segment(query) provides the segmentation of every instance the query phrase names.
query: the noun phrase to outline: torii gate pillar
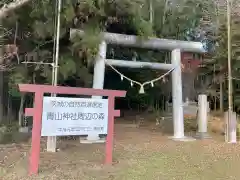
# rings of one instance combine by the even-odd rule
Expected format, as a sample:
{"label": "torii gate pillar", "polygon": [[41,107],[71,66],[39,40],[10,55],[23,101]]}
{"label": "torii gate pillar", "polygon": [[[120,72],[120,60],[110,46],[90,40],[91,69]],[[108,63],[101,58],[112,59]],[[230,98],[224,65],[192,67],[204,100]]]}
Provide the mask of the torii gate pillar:
{"label": "torii gate pillar", "polygon": [[173,110],[173,127],[174,133],[173,137],[170,137],[174,140],[181,141],[187,141],[194,140],[193,138],[187,137],[184,136],[184,122],[183,113],[182,86],[182,81],[181,62],[181,51],[180,49],[176,49],[172,51],[171,56],[171,61],[172,65],[176,68],[172,71],[172,90]]}
{"label": "torii gate pillar", "polygon": [[[94,67],[93,84],[93,89],[103,89],[104,87],[105,69],[105,62],[107,49],[107,45],[105,41],[102,41],[99,45],[99,49],[98,54],[95,61]],[[80,139],[80,143],[104,143],[105,141],[105,139],[100,139],[98,134],[92,134],[87,136],[87,140],[84,140]],[[102,96],[93,96],[91,97],[96,99],[99,98],[100,98],[101,100]]]}

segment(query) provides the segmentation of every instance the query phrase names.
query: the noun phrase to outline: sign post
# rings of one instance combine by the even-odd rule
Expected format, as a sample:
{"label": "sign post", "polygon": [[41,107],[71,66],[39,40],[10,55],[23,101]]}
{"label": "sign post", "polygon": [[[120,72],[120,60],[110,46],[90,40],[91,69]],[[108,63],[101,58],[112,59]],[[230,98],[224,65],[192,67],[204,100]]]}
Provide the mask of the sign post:
{"label": "sign post", "polygon": [[[107,135],[105,151],[105,164],[112,164],[113,135],[114,133],[114,117],[120,117],[120,110],[114,110],[115,102],[115,97],[125,97],[127,91],[108,90],[85,88],[67,87],[46,85],[26,84],[19,84],[19,88],[21,92],[29,92],[34,93],[34,108],[25,108],[25,116],[33,116],[33,123],[31,149],[29,172],[30,175],[39,173],[38,172],[40,153],[40,144],[41,134],[45,136],[53,135],[75,135],[83,133],[94,132],[107,132]],[[53,98],[47,97],[43,98],[44,93],[69,94],[85,95],[106,96],[109,98],[106,101],[98,99],[96,102],[96,99],[76,98],[63,98],[60,102]],[[70,112],[66,112],[63,119],[63,114],[55,109],[55,111],[48,111],[53,110],[53,107],[58,105],[62,108],[67,108],[64,106],[75,106],[74,111]],[[85,106],[84,112],[73,112],[81,106]],[[94,130],[89,120],[93,122],[98,121],[97,125]],[[51,123],[57,126],[55,127],[47,128],[48,125],[45,123]],[[89,109],[94,109],[92,108],[99,109],[91,114]],[[55,120],[60,118],[64,121],[60,122],[56,122]],[[68,128],[61,126],[67,124]],[[48,106],[52,106],[52,109],[49,109]],[[106,114],[108,120],[106,123]],[[46,112],[44,108],[48,108]]]}

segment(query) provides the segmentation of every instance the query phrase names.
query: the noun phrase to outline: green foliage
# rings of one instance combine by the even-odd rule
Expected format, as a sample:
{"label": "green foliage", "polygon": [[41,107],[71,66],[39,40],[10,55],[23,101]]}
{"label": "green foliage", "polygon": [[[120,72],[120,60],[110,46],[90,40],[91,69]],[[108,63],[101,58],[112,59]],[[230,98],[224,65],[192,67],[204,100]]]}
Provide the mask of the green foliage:
{"label": "green foliage", "polygon": [[91,64],[95,57],[96,57],[98,50],[98,45],[100,44],[101,40],[101,35],[99,27],[86,27],[84,32],[85,32],[83,36],[77,36],[74,38],[73,39],[73,43],[72,47],[74,51],[78,53],[79,58],[81,58],[83,62],[87,62],[87,64]]}
{"label": "green foliage", "polygon": [[[215,64],[218,73],[217,74],[217,79],[223,78],[222,81],[225,85],[224,92],[222,93],[227,94],[228,92],[227,83],[228,83],[226,75],[227,74],[228,62],[228,37],[227,30],[226,17],[224,16],[219,16],[218,23],[218,30],[215,34],[215,39],[217,43],[217,46],[215,50],[216,51],[213,57],[212,64]],[[233,82],[233,102],[236,109],[239,109],[240,105],[239,87],[240,84],[239,79],[240,75],[239,71],[240,67],[240,38],[239,27],[240,29],[239,16],[235,13],[233,16],[232,14],[231,31],[231,52],[232,50],[231,58]],[[208,66],[208,72],[213,72],[213,66]],[[218,90],[217,86],[215,89]]]}
{"label": "green foliage", "polygon": [[43,65],[41,71],[39,73],[40,77],[44,78],[45,79],[44,83],[49,84],[52,82],[52,68],[54,68],[48,65]]}
{"label": "green foliage", "polygon": [[64,54],[66,55],[62,55],[59,60],[59,72],[61,76],[60,80],[61,79],[63,81],[67,80],[67,79],[75,74],[76,74],[77,68],[75,63],[73,59],[69,54]]}
{"label": "green foliage", "polygon": [[30,82],[29,77],[27,73],[28,72],[26,67],[23,66],[19,66],[10,74],[8,83],[9,87],[9,92],[11,96],[16,97],[20,97],[21,94],[20,93],[18,88],[18,84],[27,83],[29,83]]}
{"label": "green foliage", "polygon": [[81,81],[85,86],[86,87],[90,87],[88,88],[92,87],[92,83],[93,75],[90,73],[89,72],[88,68],[86,66],[80,65],[79,69],[76,73],[76,78],[80,79]]}
{"label": "green foliage", "polygon": [[48,37],[52,36],[53,32],[53,21],[49,20],[46,22],[36,21],[33,26],[34,27],[33,31],[36,38],[45,39],[47,37]]}
{"label": "green foliage", "polygon": [[204,8],[208,8],[211,13],[210,7],[209,5],[213,2],[211,1],[190,0],[176,1],[163,0],[165,1],[159,0],[155,0],[153,5],[154,9],[154,16],[160,18],[155,18],[154,21],[154,27],[158,37],[167,38],[169,38],[184,39],[186,32],[187,31],[191,29],[195,29],[199,27],[199,24],[201,19],[205,13]]}
{"label": "green foliage", "polygon": [[31,6],[33,8],[30,14],[30,17],[34,19],[34,21],[32,25],[34,37],[37,39],[45,39],[45,38],[53,35],[54,31],[54,11],[55,13],[54,1],[44,0],[42,1],[38,1],[33,3]]}
{"label": "green foliage", "polygon": [[[202,0],[185,0],[177,2],[168,0],[80,0],[78,5],[76,5],[77,0],[64,0],[62,5],[61,16],[61,39],[65,36],[69,28],[73,27],[78,28],[84,31],[84,35],[80,37],[74,37],[72,46],[68,47],[65,43],[60,44],[61,48],[59,62],[59,83],[63,83],[72,78],[80,79],[86,86],[90,86],[92,82],[92,74],[89,70],[97,54],[99,45],[102,39],[101,31],[107,31],[112,32],[138,35],[140,40],[151,36],[165,38],[185,39],[186,31],[198,28],[201,19],[206,12],[211,12],[212,6],[212,1]],[[31,35],[20,40],[19,45],[23,52],[33,51],[33,46],[37,45],[40,47],[36,50],[40,55],[43,50],[52,51],[52,46],[39,46],[54,37],[54,26],[56,19],[56,0],[43,0],[39,1],[33,1],[17,11],[11,23],[7,23],[13,29],[17,18],[20,25],[19,34],[26,31]],[[16,86],[19,83],[50,83],[52,78],[52,67],[48,65],[32,65],[27,66],[17,65],[18,67],[11,73],[9,82],[10,90],[10,94],[14,96],[19,96]],[[165,53],[139,49],[133,49],[118,47],[112,47],[113,58],[126,59],[132,59],[133,55],[139,60],[159,62],[163,62],[169,58]],[[136,70],[134,78],[143,82],[150,79],[159,76],[159,73],[155,71]],[[129,96],[140,100],[150,94],[142,95],[138,95],[138,87],[129,91]],[[42,57],[34,61],[51,63],[53,58]],[[159,93],[162,83],[157,83],[155,94]],[[152,14],[153,16],[153,22],[149,21]],[[152,13],[150,7],[152,2]],[[67,49],[71,48],[72,53]]]}
{"label": "green foliage", "polygon": [[137,31],[137,35],[145,37],[153,36],[154,34],[154,32],[152,27],[152,23],[147,20],[137,17],[133,19],[132,22],[134,25]]}

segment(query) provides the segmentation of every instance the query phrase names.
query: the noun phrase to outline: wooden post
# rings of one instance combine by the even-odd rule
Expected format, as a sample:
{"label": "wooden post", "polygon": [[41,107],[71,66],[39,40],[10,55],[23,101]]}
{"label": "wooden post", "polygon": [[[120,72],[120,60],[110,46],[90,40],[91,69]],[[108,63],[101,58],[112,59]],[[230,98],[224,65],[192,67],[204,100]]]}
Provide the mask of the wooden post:
{"label": "wooden post", "polygon": [[223,104],[223,83],[222,78],[221,76],[220,85],[220,111],[223,112],[224,111]]}

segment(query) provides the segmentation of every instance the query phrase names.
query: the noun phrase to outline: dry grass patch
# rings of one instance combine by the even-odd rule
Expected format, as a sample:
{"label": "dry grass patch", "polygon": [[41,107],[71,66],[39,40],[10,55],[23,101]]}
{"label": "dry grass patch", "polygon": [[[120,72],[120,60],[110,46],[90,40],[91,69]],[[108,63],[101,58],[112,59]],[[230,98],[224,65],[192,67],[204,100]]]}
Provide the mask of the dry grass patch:
{"label": "dry grass patch", "polygon": [[29,143],[9,146],[0,145],[0,179],[9,180],[30,180],[34,179],[55,180],[107,180],[144,180],[148,179],[157,180],[209,180],[222,179],[235,180],[239,179],[240,175],[239,167],[240,165],[240,145],[233,145],[224,143],[214,139],[190,142],[176,142],[169,140],[167,136],[162,136],[162,133],[145,128],[128,128],[118,123],[116,130],[114,152],[114,165],[111,167],[106,167],[102,164],[104,159],[104,145],[100,144],[86,145],[88,144],[80,144],[78,140],[59,141],[60,152],[54,153],[49,153],[45,152],[45,146],[46,142],[43,138],[42,145],[42,149],[39,175],[36,177],[28,177],[27,174]]}

